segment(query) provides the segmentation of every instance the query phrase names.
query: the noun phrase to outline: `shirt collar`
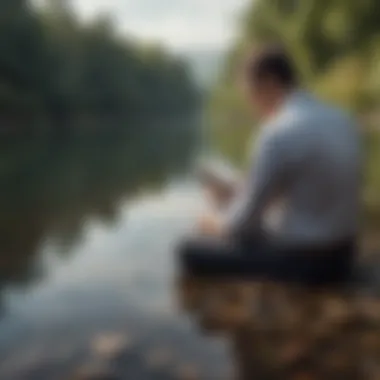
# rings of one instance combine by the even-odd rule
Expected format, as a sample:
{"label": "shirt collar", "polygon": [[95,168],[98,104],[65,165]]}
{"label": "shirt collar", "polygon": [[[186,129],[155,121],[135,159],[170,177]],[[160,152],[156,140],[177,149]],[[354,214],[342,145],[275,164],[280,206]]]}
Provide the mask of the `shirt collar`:
{"label": "shirt collar", "polygon": [[293,107],[300,104],[308,102],[313,99],[312,95],[308,92],[304,90],[298,89],[296,89],[287,95],[287,96],[283,103],[275,113],[267,119],[262,122],[266,125],[270,124],[281,117],[283,114]]}
{"label": "shirt collar", "polygon": [[301,102],[306,102],[311,100],[312,98],[311,94],[304,90],[297,89],[297,90],[292,91],[287,97],[282,107],[281,106],[279,112],[280,112],[288,107]]}

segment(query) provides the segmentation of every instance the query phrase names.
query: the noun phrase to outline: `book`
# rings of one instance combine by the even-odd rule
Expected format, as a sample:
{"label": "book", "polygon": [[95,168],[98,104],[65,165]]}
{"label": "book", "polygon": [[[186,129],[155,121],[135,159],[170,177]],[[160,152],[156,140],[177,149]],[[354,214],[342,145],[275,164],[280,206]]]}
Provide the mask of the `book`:
{"label": "book", "polygon": [[239,182],[241,177],[240,172],[230,164],[225,161],[215,159],[209,160],[200,161],[197,168],[197,176],[203,186],[214,189],[216,190],[232,192],[234,190]]}

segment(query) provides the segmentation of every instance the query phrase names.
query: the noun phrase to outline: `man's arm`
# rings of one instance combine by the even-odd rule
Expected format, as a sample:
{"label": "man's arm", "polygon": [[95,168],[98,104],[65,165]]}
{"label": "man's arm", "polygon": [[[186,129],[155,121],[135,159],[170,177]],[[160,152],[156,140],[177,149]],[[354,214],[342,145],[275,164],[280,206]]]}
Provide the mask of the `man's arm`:
{"label": "man's arm", "polygon": [[258,141],[257,149],[248,176],[245,186],[241,193],[237,195],[234,201],[228,211],[226,223],[224,228],[227,234],[234,236],[254,235],[256,230],[259,234],[263,212],[270,202],[280,189],[285,175],[286,159],[284,152],[281,136],[274,133],[270,132],[264,134]]}

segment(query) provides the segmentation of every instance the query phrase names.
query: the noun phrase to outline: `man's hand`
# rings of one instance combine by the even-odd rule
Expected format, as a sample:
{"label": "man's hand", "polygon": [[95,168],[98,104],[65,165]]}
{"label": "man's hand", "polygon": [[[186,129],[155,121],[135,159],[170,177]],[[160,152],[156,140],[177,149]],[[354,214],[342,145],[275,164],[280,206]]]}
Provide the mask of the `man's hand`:
{"label": "man's hand", "polygon": [[200,219],[198,225],[199,231],[202,235],[220,237],[224,236],[226,232],[224,226],[223,222],[219,216],[214,213],[207,213],[209,214],[204,214]]}
{"label": "man's hand", "polygon": [[223,208],[229,205],[235,194],[236,189],[231,186],[223,185],[219,183],[214,182],[211,180],[207,181],[204,186],[205,187],[206,195],[213,205],[214,204],[217,208]]}
{"label": "man's hand", "polygon": [[229,205],[229,204],[236,194],[238,185],[237,180],[228,177],[223,175],[223,173],[219,173],[210,169],[206,167],[200,169],[198,174],[204,189],[207,197],[213,205],[220,209],[224,208]]}

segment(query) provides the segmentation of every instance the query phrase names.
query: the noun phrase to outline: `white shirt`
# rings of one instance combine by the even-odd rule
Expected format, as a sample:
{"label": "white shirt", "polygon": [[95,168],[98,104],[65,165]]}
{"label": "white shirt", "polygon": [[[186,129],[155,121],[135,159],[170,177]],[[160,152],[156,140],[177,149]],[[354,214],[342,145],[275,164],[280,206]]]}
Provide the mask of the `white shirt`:
{"label": "white shirt", "polygon": [[243,193],[239,194],[233,203],[227,219],[231,231],[254,236],[258,231],[262,231],[277,242],[295,244],[327,244],[357,236],[361,177],[361,147],[358,126],[346,113],[321,102],[304,92],[297,92],[291,95],[275,118],[264,125],[252,158],[251,170]]}

